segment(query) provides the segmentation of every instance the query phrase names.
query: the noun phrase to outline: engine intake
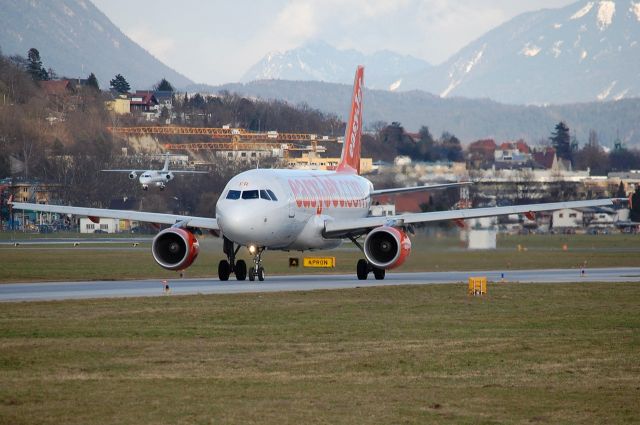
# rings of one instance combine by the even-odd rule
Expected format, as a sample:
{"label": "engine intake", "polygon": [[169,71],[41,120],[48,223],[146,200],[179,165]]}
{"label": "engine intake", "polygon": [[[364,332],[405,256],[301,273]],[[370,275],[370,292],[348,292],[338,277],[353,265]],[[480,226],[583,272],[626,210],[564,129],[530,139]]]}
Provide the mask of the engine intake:
{"label": "engine intake", "polygon": [[405,232],[396,228],[387,226],[382,226],[371,231],[367,236],[364,242],[364,253],[368,261],[374,266],[383,269],[393,269],[401,266],[406,260],[411,250],[411,241]]}
{"label": "engine intake", "polygon": [[129,179],[133,180],[137,178],[137,174],[134,172],[132,172],[128,174],[129,178]]}
{"label": "engine intake", "polygon": [[199,251],[199,243],[194,235],[189,231],[179,228],[170,228],[162,231],[155,236],[152,243],[152,254],[156,262],[162,267],[169,270],[183,270],[187,268],[194,262],[198,255]]}

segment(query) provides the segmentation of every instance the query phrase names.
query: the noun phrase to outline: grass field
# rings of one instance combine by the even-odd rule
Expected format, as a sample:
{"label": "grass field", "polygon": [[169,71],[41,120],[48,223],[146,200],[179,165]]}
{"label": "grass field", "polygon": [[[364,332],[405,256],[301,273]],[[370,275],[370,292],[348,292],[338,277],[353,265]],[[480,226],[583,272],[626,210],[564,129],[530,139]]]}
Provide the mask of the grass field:
{"label": "grass field", "polygon": [[[640,267],[640,235],[600,235],[596,236],[580,235],[533,235],[529,236],[499,236],[497,251],[467,251],[456,238],[416,236],[413,240],[413,251],[407,262],[399,271],[495,270],[550,268],[610,267],[624,266]],[[51,280],[99,280],[145,278],[175,278],[178,274],[161,269],[153,260],[150,250],[150,242],[141,243],[137,248],[125,241],[108,245],[83,242],[77,247],[73,247],[71,241],[65,244],[31,245],[23,244],[17,247],[9,244],[0,245],[0,283]],[[263,257],[268,274],[303,273],[325,273],[327,271],[288,267],[288,257],[321,256],[335,256],[337,261],[337,267],[329,272],[338,273],[355,273],[355,264],[362,255],[352,244],[345,244],[342,249],[313,253],[266,252]],[[217,263],[223,258],[220,240],[210,237],[201,239],[201,252],[199,258],[187,271],[187,277],[217,277]],[[241,258],[251,261],[247,251],[243,248],[240,252]],[[569,250],[562,251],[565,244]]]}
{"label": "grass field", "polygon": [[362,289],[297,293],[182,297],[3,304],[0,310],[0,424],[71,424],[356,423],[637,423],[640,413],[640,284],[581,284],[495,284],[485,298],[468,298],[462,285]]}

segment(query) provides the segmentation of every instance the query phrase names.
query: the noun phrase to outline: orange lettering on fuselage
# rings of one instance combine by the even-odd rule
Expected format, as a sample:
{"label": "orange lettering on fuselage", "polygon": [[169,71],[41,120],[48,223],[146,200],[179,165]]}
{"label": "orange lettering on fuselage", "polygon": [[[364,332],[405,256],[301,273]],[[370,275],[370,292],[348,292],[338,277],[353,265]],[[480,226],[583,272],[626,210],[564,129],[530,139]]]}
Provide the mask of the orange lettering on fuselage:
{"label": "orange lettering on fuselage", "polygon": [[366,204],[364,194],[358,184],[354,181],[347,179],[342,179],[338,180],[325,177],[313,177],[315,178],[295,179],[289,179],[288,182],[298,208],[314,208],[319,215],[325,208],[364,208]]}

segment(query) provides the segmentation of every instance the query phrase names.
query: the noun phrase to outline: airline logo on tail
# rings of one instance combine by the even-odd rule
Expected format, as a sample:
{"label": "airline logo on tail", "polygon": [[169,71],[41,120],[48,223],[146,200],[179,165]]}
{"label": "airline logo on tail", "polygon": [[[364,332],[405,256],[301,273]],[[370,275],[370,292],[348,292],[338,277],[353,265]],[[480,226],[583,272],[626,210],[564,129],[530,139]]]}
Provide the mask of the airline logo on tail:
{"label": "airline logo on tail", "polygon": [[362,97],[364,68],[360,65],[356,71],[350,116],[346,131],[345,139],[341,161],[337,168],[337,171],[360,173],[360,153],[362,126]]}

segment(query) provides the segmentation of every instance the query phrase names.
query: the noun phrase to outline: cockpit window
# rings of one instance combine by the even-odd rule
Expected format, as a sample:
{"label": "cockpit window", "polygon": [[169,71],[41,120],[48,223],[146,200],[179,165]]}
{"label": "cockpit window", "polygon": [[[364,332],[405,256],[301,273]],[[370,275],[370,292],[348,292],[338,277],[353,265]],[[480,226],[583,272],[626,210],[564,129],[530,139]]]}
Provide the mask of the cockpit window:
{"label": "cockpit window", "polygon": [[260,198],[263,199],[268,200],[270,201],[271,199],[265,190],[261,190],[259,191],[260,195]]}
{"label": "cockpit window", "polygon": [[242,194],[242,199],[246,200],[251,199],[258,199],[259,197],[259,191],[257,190],[250,190],[246,191],[243,191]]}
{"label": "cockpit window", "polygon": [[143,177],[147,177],[148,178],[152,176],[149,174],[144,174]]}
{"label": "cockpit window", "polygon": [[276,196],[273,192],[272,190],[268,189],[267,190],[267,191],[273,201],[278,201],[278,200]]}
{"label": "cockpit window", "polygon": [[233,190],[229,190],[229,191],[227,194],[226,199],[235,200],[239,199],[241,194],[241,191]]}

